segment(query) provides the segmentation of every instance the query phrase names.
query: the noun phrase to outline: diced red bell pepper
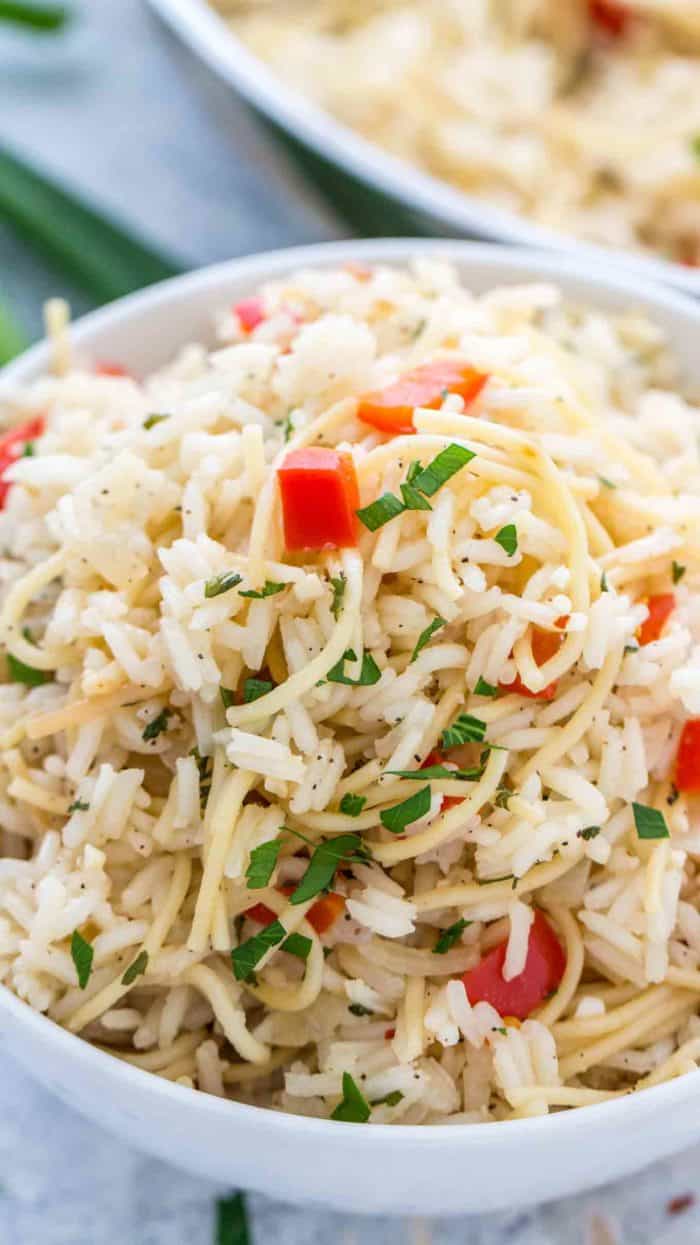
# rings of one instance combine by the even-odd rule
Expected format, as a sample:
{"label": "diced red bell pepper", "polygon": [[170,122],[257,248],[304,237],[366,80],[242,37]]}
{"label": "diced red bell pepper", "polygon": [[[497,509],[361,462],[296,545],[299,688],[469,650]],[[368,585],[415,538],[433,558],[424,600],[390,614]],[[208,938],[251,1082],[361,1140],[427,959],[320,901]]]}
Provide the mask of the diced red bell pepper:
{"label": "diced red bell pepper", "polygon": [[458,394],[467,402],[474,401],[486,383],[488,376],[460,360],[438,359],[415,368],[384,388],[364,395],[359,400],[357,415],[360,420],[388,434],[395,435],[414,432],[413,415],[416,407],[436,409],[441,405],[446,392]]}
{"label": "diced red bell pepper", "polygon": [[685,723],[682,732],[676,762],[675,787],[681,792],[693,794],[700,794],[700,719],[693,719]]}
{"label": "diced red bell pepper", "polygon": [[[538,667],[542,666],[558,652],[561,647],[563,636],[534,627],[532,635],[532,648],[534,661]],[[518,674],[511,683],[498,683],[501,690],[514,693],[524,697],[536,700],[551,701],[556,696],[557,682],[553,682],[539,691],[533,691],[525,685]]]}
{"label": "diced red bell pepper", "polygon": [[357,544],[357,510],[359,506],[359,489],[351,453],[318,447],[310,447],[290,452],[278,470],[286,550],[291,551],[352,547]]}
{"label": "diced red bell pepper", "polygon": [[117,362],[106,360],[97,362],[94,367],[94,371],[96,375],[108,377],[127,377],[131,374],[125,367]]}
{"label": "diced red bell pepper", "polygon": [[481,1001],[489,1002],[501,1015],[525,1020],[561,982],[566,966],[566,957],[557,937],[543,914],[537,910],[529,932],[528,949],[525,967],[521,974],[509,981],[504,980],[502,972],[506,956],[507,940],[494,948],[472,969],[465,973],[462,979],[469,1001],[473,1005]]}
{"label": "diced red bell pepper", "polygon": [[242,331],[248,334],[252,333],[256,327],[264,321],[266,317],[263,299],[257,295],[236,302],[232,309],[239,322]]}
{"label": "diced red bell pepper", "polygon": [[671,593],[651,595],[647,601],[647,605],[649,613],[647,618],[638,629],[638,639],[641,647],[659,639],[670,616],[675,608],[676,602],[675,595]]}
{"label": "diced red bell pepper", "polygon": [[[343,896],[334,892],[330,892],[316,901],[309,910],[306,919],[320,936],[329,930],[344,910],[345,900]],[[245,915],[263,926],[269,926],[277,917],[275,913],[263,903],[258,903],[246,911]],[[296,889],[294,885],[286,885],[279,888],[280,892],[288,896]]]}
{"label": "diced red bell pepper", "polygon": [[27,444],[44,433],[46,420],[43,416],[38,416],[23,423],[11,429],[0,438],[0,510],[4,508],[5,502],[13,483],[4,480],[4,475],[11,465],[22,456]]}
{"label": "diced red bell pepper", "polygon": [[589,14],[593,23],[607,34],[615,38],[620,38],[626,33],[631,18],[631,14],[628,5],[617,0],[589,0]]}

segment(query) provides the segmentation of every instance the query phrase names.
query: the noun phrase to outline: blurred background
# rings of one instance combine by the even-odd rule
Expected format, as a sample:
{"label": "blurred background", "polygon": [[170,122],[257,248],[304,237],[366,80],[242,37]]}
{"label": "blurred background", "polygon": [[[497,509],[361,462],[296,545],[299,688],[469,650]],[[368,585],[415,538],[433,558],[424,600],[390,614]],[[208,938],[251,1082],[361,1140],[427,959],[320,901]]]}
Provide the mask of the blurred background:
{"label": "blurred background", "polygon": [[[0,0],[0,362],[40,334],[42,302],[53,293],[66,294],[77,314],[177,271],[265,249],[351,236],[418,232],[420,222],[292,148],[259,120],[181,46],[141,0],[73,0],[68,16],[49,4],[37,30],[12,20],[18,6]],[[280,1206],[253,1195],[247,1199],[247,1227],[232,1192],[175,1172],[109,1138],[5,1064],[0,1073],[0,1245],[269,1245],[428,1245],[671,1245],[700,1241],[700,1149],[595,1194],[531,1211],[436,1224],[366,1221]]]}

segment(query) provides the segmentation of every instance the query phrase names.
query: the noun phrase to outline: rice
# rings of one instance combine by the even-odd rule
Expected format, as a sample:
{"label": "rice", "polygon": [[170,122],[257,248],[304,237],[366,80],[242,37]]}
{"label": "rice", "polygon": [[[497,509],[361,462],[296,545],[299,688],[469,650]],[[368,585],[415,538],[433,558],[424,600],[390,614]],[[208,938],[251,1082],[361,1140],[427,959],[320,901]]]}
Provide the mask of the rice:
{"label": "rice", "polygon": [[[661,332],[637,314],[566,305],[555,287],[522,286],[473,295],[444,261],[418,259],[411,266],[300,271],[253,294],[259,322],[246,330],[235,307],[217,316],[215,350],[190,345],[147,380],[97,375],[87,359],[73,358],[68,327],[57,320],[56,372],[1,398],[3,420],[33,447],[2,473],[0,633],[7,658],[0,694],[0,980],[37,1010],[133,1064],[206,1092],[285,1111],[385,1123],[486,1122],[586,1105],[695,1068],[700,961],[700,777],[680,764],[700,706],[700,469],[697,402],[684,390]],[[301,445],[347,454],[359,485],[361,515],[350,540],[289,552],[277,471]],[[454,365],[489,366],[470,395],[445,389],[409,404],[410,430],[390,436],[366,420],[366,397],[416,368]]]}
{"label": "rice", "polygon": [[[700,262],[700,198],[698,184],[700,14],[693,0],[511,0],[506,4],[490,0],[306,0],[302,3],[276,0],[211,0],[245,44],[290,85],[378,146],[498,208],[523,214],[544,226],[608,246],[641,249],[695,268]],[[515,323],[535,305],[544,310],[553,296],[546,286],[529,289],[505,307]],[[611,357],[620,347],[601,316],[587,328],[589,339]],[[476,365],[498,368],[495,352],[509,347],[486,343]],[[427,317],[420,336],[429,338],[433,323]]]}

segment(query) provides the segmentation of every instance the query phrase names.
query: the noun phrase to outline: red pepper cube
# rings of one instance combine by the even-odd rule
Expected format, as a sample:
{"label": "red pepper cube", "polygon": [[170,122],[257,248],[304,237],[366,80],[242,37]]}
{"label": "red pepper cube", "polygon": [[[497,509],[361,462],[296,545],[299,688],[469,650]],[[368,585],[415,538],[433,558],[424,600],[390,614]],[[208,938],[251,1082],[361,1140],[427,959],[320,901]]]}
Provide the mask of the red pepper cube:
{"label": "red pepper cube", "polygon": [[357,416],[359,420],[389,435],[409,434],[415,431],[413,420],[414,410],[418,407],[438,409],[446,393],[459,394],[467,404],[477,398],[489,377],[460,360],[447,358],[434,360],[413,369],[382,389],[363,395],[358,401]]}
{"label": "red pepper cube", "polygon": [[660,638],[664,630],[666,623],[673,612],[676,604],[675,595],[671,593],[651,595],[646,602],[649,613],[647,618],[641,625],[637,633],[639,644],[643,646],[656,641]]}
{"label": "red pepper cube", "polygon": [[249,298],[241,300],[235,304],[232,309],[239,322],[242,331],[248,334],[252,333],[256,327],[264,321],[265,317],[264,303],[261,297],[254,296]]}
{"label": "red pepper cube", "polygon": [[474,968],[466,972],[462,979],[469,1000],[472,1006],[481,1001],[489,1002],[501,1015],[524,1020],[544,1001],[549,993],[558,987],[566,968],[566,957],[557,936],[541,911],[536,911],[529,935],[526,963],[522,973],[509,981],[504,980],[503,970],[508,942],[502,943],[486,954]]}
{"label": "red pepper cube", "polygon": [[331,549],[357,546],[357,526],[356,511],[359,505],[359,492],[352,454],[319,447],[310,447],[289,453],[278,470],[286,550],[291,551]]}
{"label": "red pepper cube", "polygon": [[677,758],[676,767],[675,785],[679,791],[692,794],[700,794],[700,719],[694,719],[685,723],[681,736]]}
{"label": "red pepper cube", "polygon": [[26,445],[43,434],[46,422],[44,416],[37,416],[11,429],[0,437],[0,511],[4,508],[7,496],[12,486],[12,482],[4,479],[5,472],[21,457],[24,452]]}

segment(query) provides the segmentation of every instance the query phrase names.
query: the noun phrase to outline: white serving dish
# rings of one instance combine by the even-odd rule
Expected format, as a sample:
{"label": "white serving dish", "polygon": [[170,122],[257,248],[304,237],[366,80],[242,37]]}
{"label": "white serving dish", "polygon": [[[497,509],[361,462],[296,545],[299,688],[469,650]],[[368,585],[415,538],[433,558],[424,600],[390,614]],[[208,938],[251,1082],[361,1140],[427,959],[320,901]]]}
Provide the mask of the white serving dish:
{"label": "white serving dish", "polygon": [[268,119],[327,161],[405,205],[425,219],[428,233],[439,233],[441,227],[459,235],[545,249],[564,250],[583,260],[621,264],[640,275],[663,280],[700,297],[700,271],[669,261],[622,250],[609,251],[566,234],[541,227],[521,215],[494,207],[484,200],[470,196],[368,141],[292,88],[248,50],[206,0],[149,0],[150,4],[204,63]]}
{"label": "white serving dish", "polygon": [[[552,1199],[613,1180],[699,1140],[700,1076],[696,1073],[642,1093],[593,1107],[552,1116],[486,1125],[411,1127],[352,1125],[284,1115],[199,1094],[124,1064],[71,1035],[0,987],[0,1048],[69,1105],[122,1138],[193,1173],[288,1200],[368,1213],[439,1215],[502,1210]],[[612,309],[646,309],[670,333],[688,378],[700,386],[700,305],[671,290],[618,273],[614,275],[571,258],[468,243],[401,240],[330,244],[280,252],[223,264],[175,279],[122,300],[79,321],[72,332],[76,347],[90,356],[118,360],[138,374],[164,363],[178,346],[189,339],[211,340],[214,310],[251,291],[261,280],[280,276],[300,266],[337,264],[350,260],[400,262],[417,253],[443,254],[452,258],[475,291],[519,281],[557,280],[571,297]],[[0,388],[29,381],[47,368],[46,346],[33,348],[0,374]]]}

